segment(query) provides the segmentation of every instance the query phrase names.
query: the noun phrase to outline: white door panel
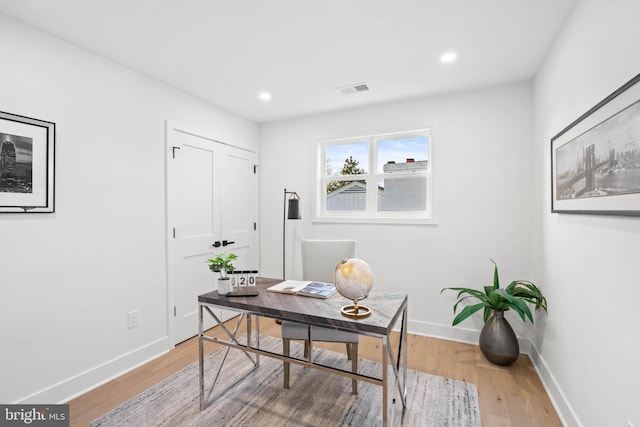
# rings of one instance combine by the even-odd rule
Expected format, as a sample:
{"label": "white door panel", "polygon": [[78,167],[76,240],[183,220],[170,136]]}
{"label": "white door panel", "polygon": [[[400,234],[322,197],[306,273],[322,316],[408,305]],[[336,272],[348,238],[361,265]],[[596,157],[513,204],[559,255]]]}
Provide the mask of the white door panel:
{"label": "white door panel", "polygon": [[[210,141],[186,133],[174,132],[175,137],[172,143],[180,148],[172,162],[175,167],[174,184],[176,205],[175,230],[176,260],[177,264],[175,288],[175,322],[176,342],[180,342],[197,334],[198,314],[197,296],[215,289],[215,277],[208,268],[206,261],[214,255],[213,243],[219,235],[219,212],[213,208],[216,196],[215,167],[215,145]],[[213,326],[213,322],[207,318],[207,327]]]}
{"label": "white door panel", "polygon": [[237,269],[243,270],[256,268],[253,251],[254,247],[254,213],[253,208],[255,201],[253,153],[248,152],[237,149],[227,149],[223,157],[224,159],[221,165],[224,177],[234,177],[233,180],[226,181],[221,190],[222,197],[221,214],[221,227],[226,240],[234,243],[228,246],[228,250],[238,255],[238,259],[234,265]]}
{"label": "white door panel", "polygon": [[[254,153],[232,147],[226,146],[222,157],[221,168],[224,182],[221,188],[221,226],[223,241],[231,242],[223,250],[238,255],[238,259],[233,263],[236,270],[252,270],[257,269],[257,262],[254,227],[256,195],[254,165]],[[223,319],[228,319],[236,313],[221,310]]]}

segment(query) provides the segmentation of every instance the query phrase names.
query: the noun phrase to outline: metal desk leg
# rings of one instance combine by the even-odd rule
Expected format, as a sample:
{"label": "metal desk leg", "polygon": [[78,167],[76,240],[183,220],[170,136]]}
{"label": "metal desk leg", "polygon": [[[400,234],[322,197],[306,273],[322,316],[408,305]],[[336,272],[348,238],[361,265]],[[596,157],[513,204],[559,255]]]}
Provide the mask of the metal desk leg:
{"label": "metal desk leg", "polygon": [[[403,406],[402,416],[407,406],[407,389],[406,385],[407,365],[407,310],[405,306],[403,313],[400,334],[398,345],[398,352],[395,356],[388,336],[382,336],[382,369],[383,417],[383,426],[387,426],[389,422],[388,394],[388,365],[390,361],[394,376],[393,393],[398,392]],[[395,403],[395,396],[392,402]]]}
{"label": "metal desk leg", "polygon": [[247,346],[251,348],[252,346],[252,331],[251,318],[252,318],[251,314],[247,314],[246,319],[246,325],[247,331],[246,329],[247,342]]}
{"label": "metal desk leg", "polygon": [[205,406],[204,397],[204,355],[203,322],[203,308],[202,304],[199,304],[199,387],[200,409],[203,410]]}
{"label": "metal desk leg", "polygon": [[[256,316],[255,318],[256,332],[256,344],[257,348],[260,348],[260,339],[259,322],[260,316]],[[260,355],[256,353],[256,366],[259,366]]]}
{"label": "metal desk leg", "polygon": [[407,308],[406,306],[403,312],[403,316],[401,334],[401,341],[403,346],[402,350],[403,364],[402,373],[403,377],[402,382],[402,400],[405,409],[407,406],[407,375],[408,353],[408,334],[407,325],[408,317]]}
{"label": "metal desk leg", "polygon": [[[260,348],[259,339],[260,335],[259,330],[259,316],[252,316],[251,314],[247,314],[247,345],[249,348],[253,348],[252,342],[253,338],[252,319],[255,320],[256,336],[255,335],[256,343],[256,348]],[[255,357],[254,366],[259,367],[259,361],[260,355],[256,353]]]}
{"label": "metal desk leg", "polygon": [[[394,387],[394,393],[398,390],[403,407],[403,412],[407,405],[406,398],[406,382],[407,360],[407,331],[406,327],[407,319],[405,315],[407,311],[403,311],[403,320],[402,320],[399,340],[397,358],[393,353],[393,349],[389,345],[388,350],[389,356],[392,366],[395,378]],[[393,402],[395,404],[395,397]]]}
{"label": "metal desk leg", "polygon": [[387,363],[388,364],[387,356],[388,348],[388,337],[383,335],[382,340],[382,400],[383,422],[383,427],[388,427],[388,398],[387,393],[388,377],[387,373],[388,369]]}

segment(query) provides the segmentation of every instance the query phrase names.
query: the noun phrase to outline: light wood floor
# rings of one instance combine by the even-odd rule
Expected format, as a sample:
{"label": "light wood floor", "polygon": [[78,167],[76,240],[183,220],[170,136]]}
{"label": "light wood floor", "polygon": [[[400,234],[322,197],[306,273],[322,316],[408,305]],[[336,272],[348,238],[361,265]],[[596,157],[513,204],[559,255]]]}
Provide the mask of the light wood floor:
{"label": "light wood floor", "polygon": [[[412,369],[468,382],[477,385],[483,427],[506,426],[563,426],[543,387],[535,370],[527,356],[522,356],[510,367],[500,367],[491,364],[484,359],[477,346],[409,334],[408,367]],[[70,426],[85,426],[90,422],[198,359],[198,341],[196,337],[177,345],[172,351],[112,381],[70,401]],[[363,337],[359,350],[360,357],[373,360],[380,360],[381,344],[379,339]],[[262,319],[260,326],[261,333],[279,337],[279,325],[268,319]],[[318,347],[344,352],[344,345],[317,343]],[[208,334],[223,337],[223,332],[215,328]],[[217,345],[213,343],[206,343],[206,351],[213,351]]]}

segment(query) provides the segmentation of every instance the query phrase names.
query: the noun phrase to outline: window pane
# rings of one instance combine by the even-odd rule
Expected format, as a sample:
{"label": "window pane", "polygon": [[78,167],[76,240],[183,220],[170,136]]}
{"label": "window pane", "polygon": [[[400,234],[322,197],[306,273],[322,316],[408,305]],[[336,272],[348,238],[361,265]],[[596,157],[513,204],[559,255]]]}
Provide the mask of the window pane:
{"label": "window pane", "polygon": [[326,172],[327,176],[331,176],[369,173],[368,161],[369,157],[369,144],[366,142],[349,144],[331,145],[326,146],[325,156],[326,160]]}
{"label": "window pane", "polygon": [[428,136],[416,136],[409,137],[380,140],[377,145],[378,155],[377,169],[378,173],[384,170],[384,165],[391,163],[399,164],[406,163],[412,160],[415,162],[423,162],[424,167],[426,168],[428,157]]}
{"label": "window pane", "polygon": [[379,180],[378,191],[378,211],[408,211],[425,210],[426,206],[427,194],[426,190],[427,186],[427,180],[426,176],[406,177],[398,178],[387,178]]}
{"label": "window pane", "polygon": [[366,185],[365,181],[328,181],[325,195],[326,199],[326,209],[329,211],[362,211],[366,210]]}

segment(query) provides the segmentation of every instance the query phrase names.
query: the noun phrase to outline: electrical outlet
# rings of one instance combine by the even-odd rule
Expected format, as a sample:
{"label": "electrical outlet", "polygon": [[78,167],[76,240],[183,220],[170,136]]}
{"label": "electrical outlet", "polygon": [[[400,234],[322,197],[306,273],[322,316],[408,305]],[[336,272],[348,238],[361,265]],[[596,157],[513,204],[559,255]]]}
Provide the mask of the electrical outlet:
{"label": "electrical outlet", "polygon": [[134,328],[138,326],[138,311],[132,311],[127,314],[128,327],[129,329]]}

